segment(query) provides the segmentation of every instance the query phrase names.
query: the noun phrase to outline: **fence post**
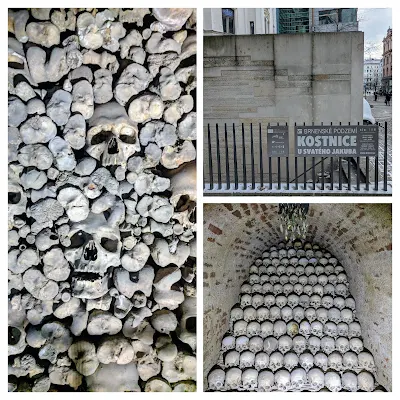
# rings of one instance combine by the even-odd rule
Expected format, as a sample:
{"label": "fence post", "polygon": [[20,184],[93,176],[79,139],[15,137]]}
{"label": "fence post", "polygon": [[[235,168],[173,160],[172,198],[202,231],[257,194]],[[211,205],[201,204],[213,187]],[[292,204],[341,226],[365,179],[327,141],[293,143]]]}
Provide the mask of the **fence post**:
{"label": "fence post", "polygon": [[[287,190],[289,190],[290,186],[289,168],[289,157],[286,157],[286,174],[287,186]],[[288,126],[287,122],[286,121],[286,126]]]}
{"label": "fence post", "polygon": [[260,181],[261,189],[263,186],[263,161],[262,142],[262,130],[261,121],[259,124],[259,145],[260,163]]}
{"label": "fence post", "polygon": [[[269,183],[269,190],[272,190],[272,160],[270,156],[268,156],[268,165]],[[267,128],[267,136],[268,134],[268,130],[270,127],[270,123],[268,123]]]}
{"label": "fence post", "polygon": [[251,148],[251,163],[252,181],[252,188],[254,191],[255,187],[255,177],[254,152],[253,133],[252,123],[250,124]]}
{"label": "fence post", "polygon": [[234,172],[235,186],[235,190],[239,189],[238,188],[238,176],[237,159],[237,155],[236,140],[235,125],[233,122],[233,141],[234,159]]}
{"label": "fence post", "polygon": [[[334,176],[333,160],[335,158],[331,157],[330,162],[330,166],[331,182],[331,189],[332,191],[334,187],[334,183],[333,174]],[[331,125],[332,127],[333,123],[331,120]]]}
{"label": "fence post", "polygon": [[[360,158],[358,155],[357,160],[357,177],[356,190],[359,191],[360,191]],[[357,124],[358,125],[360,125],[359,121]]]}
{"label": "fence post", "polygon": [[218,189],[222,189],[221,169],[220,150],[219,139],[218,122],[216,125],[216,141],[217,159],[217,166],[218,184]]}
{"label": "fence post", "polygon": [[[321,189],[324,190],[324,182],[325,184],[324,179],[325,181],[324,174],[324,158],[322,155],[321,160],[321,169],[322,173],[321,178]],[[323,126],[323,122],[321,122],[321,126]]]}
{"label": "fence post", "polygon": [[226,122],[224,127],[225,129],[225,145],[226,171],[226,182],[227,188],[229,191],[230,187],[230,179],[229,160],[228,143],[227,126],[227,125]]}
{"label": "fence post", "polygon": [[387,125],[387,121],[385,121],[385,130],[384,149],[384,191],[387,191],[388,173],[388,159],[387,161],[388,155],[388,136]]}
{"label": "fence post", "polygon": [[245,144],[245,140],[244,127],[244,123],[242,123],[242,146],[243,164],[243,189],[245,190],[247,189],[247,185],[246,168],[246,163]]}
{"label": "fence post", "polygon": [[[348,178],[348,190],[351,190],[351,158],[349,157],[347,157],[347,162],[348,162],[347,166]],[[348,122],[348,126],[349,125],[352,123]]]}
{"label": "fence post", "polygon": [[208,189],[212,190],[214,185],[213,184],[213,171],[212,154],[211,139],[210,128],[210,124],[208,124],[208,141],[209,159],[209,170],[210,184],[210,188]]}
{"label": "fence post", "polygon": [[[280,157],[277,157],[278,176],[278,190],[282,189],[281,188],[281,176],[280,161]],[[277,126],[279,126],[279,122],[278,121]]]}

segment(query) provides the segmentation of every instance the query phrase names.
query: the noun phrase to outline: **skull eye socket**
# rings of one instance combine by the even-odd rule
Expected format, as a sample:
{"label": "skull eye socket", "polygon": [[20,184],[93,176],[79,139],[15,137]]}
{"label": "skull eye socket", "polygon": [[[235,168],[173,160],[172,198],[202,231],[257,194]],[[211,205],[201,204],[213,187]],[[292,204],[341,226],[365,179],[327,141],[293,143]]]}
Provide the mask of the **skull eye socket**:
{"label": "skull eye socket", "polygon": [[8,204],[18,204],[20,202],[21,198],[21,193],[19,192],[8,192]]}
{"label": "skull eye socket", "polygon": [[108,238],[102,238],[101,241],[101,246],[106,250],[110,252],[114,252],[115,253],[118,249],[118,241],[116,238],[115,240]]}
{"label": "skull eye socket", "polygon": [[111,135],[112,137],[112,132],[110,131],[102,131],[92,137],[91,142],[92,145],[96,145],[105,142]]}
{"label": "skull eye socket", "polygon": [[77,231],[71,238],[71,245],[68,247],[75,248],[80,247],[84,245],[87,239],[87,235],[88,236],[85,232],[81,231]]}
{"label": "skull eye socket", "polygon": [[133,134],[132,136],[128,135],[120,135],[119,137],[122,142],[129,144],[135,144],[136,142],[136,138]]}

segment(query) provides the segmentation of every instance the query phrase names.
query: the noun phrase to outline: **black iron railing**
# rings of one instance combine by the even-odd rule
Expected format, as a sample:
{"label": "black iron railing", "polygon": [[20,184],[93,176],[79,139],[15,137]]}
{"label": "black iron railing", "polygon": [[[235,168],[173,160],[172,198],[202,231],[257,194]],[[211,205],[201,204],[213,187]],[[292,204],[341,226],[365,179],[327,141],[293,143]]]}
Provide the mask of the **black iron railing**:
{"label": "black iron railing", "polygon": [[[304,157],[291,155],[282,157],[266,156],[267,150],[266,129],[280,125],[264,124],[223,124],[207,125],[207,144],[204,159],[204,186],[205,194],[217,194],[223,192],[261,192],[265,193],[281,191],[348,192],[362,192],[368,194],[391,192],[391,182],[388,182],[388,128],[386,123],[379,124],[378,147],[383,144],[383,164],[378,155],[374,157],[342,157],[338,156]],[[221,136],[222,126],[224,134]],[[238,141],[238,132],[241,137]]]}

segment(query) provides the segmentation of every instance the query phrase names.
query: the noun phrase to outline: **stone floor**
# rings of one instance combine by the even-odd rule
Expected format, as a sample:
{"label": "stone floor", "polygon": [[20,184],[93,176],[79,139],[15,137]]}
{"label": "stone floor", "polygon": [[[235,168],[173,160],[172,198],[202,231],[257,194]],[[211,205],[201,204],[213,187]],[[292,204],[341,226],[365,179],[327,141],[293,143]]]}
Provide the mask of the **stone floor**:
{"label": "stone floor", "polygon": [[239,302],[231,309],[229,330],[222,340],[221,351],[217,365],[212,368],[208,376],[208,389],[212,391],[350,391],[386,391],[376,383],[376,369],[373,357],[363,345],[360,325],[357,321],[354,299],[349,292],[347,276],[343,268],[334,256],[318,246],[298,240],[291,244],[278,243],[263,253],[262,259],[257,259],[251,267],[248,280],[242,284]]}

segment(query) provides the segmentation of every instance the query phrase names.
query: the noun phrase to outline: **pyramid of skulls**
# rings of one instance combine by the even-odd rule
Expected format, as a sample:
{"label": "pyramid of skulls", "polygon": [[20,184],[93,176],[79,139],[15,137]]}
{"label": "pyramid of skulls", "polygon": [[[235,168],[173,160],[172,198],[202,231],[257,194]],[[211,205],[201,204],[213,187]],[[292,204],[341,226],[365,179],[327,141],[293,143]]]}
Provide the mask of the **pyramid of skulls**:
{"label": "pyramid of skulls", "polygon": [[223,337],[219,359],[208,375],[208,389],[214,391],[334,391],[380,391],[376,379],[376,368],[372,354],[364,347],[361,328],[356,316],[356,306],[354,298],[350,295],[347,274],[337,258],[318,245],[299,240],[270,247],[250,268],[248,280],[242,284],[239,302],[230,311],[229,332]]}

